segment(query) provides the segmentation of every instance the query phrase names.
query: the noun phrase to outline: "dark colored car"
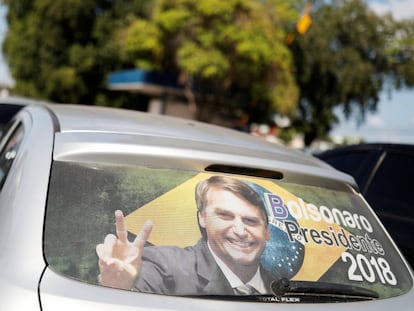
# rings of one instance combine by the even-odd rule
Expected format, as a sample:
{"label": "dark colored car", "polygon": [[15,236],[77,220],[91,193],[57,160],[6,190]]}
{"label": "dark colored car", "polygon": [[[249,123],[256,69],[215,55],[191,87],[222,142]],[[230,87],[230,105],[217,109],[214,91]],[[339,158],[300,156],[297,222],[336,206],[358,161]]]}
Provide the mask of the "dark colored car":
{"label": "dark colored car", "polygon": [[0,103],[0,136],[8,123],[17,112],[24,106],[16,104],[4,103]]}
{"label": "dark colored car", "polygon": [[315,155],[325,161],[337,169],[353,176],[360,188],[361,192],[380,218],[382,222],[412,266],[414,266],[414,249],[412,239],[414,235],[414,207],[412,201],[413,194],[414,160],[414,145],[400,144],[391,144],[378,143],[374,144],[361,144],[338,148]]}

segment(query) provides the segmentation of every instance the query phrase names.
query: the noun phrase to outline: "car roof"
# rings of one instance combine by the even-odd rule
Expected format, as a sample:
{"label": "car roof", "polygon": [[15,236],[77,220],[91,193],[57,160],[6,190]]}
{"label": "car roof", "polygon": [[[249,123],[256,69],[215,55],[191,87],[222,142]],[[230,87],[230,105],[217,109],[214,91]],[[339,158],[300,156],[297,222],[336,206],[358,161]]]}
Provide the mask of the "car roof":
{"label": "car roof", "polygon": [[104,107],[71,105],[51,105],[50,108],[58,120],[60,132],[100,132],[141,135],[159,137],[165,137],[179,139],[185,139],[191,141],[202,141],[208,143],[235,144],[245,146],[258,146],[269,151],[275,152],[274,145],[263,143],[257,139],[242,134],[234,130],[190,120],[167,116],[128,110]]}
{"label": "car roof", "polygon": [[187,119],[180,118],[135,111],[105,107],[73,105],[65,105],[60,104],[48,106],[55,115],[59,123],[59,132],[99,132],[131,134],[157,137],[161,137],[191,141],[203,142],[207,144],[218,144],[243,148],[266,152],[281,156],[289,156],[290,161],[297,161],[322,167],[326,167],[325,163],[314,158],[301,151],[291,149],[279,144],[274,144],[250,135],[231,129]]}
{"label": "car roof", "polygon": [[243,157],[242,162],[254,168],[277,168],[284,171],[289,176],[313,183],[318,180],[323,184],[331,182],[344,183],[354,188],[358,188],[353,177],[336,170],[326,163],[302,151],[293,149],[280,144],[271,143],[257,137],[235,130],[192,120],[129,110],[106,107],[79,105],[60,104],[33,105],[25,109],[46,109],[52,114],[55,121],[55,131],[64,135],[78,136],[106,134],[111,135],[121,135],[125,138],[133,140],[133,144],[141,145],[145,144],[165,148],[166,152],[175,152],[181,150],[176,156],[186,158],[189,153],[197,153],[198,157],[224,163],[224,156],[227,163],[236,162]]}

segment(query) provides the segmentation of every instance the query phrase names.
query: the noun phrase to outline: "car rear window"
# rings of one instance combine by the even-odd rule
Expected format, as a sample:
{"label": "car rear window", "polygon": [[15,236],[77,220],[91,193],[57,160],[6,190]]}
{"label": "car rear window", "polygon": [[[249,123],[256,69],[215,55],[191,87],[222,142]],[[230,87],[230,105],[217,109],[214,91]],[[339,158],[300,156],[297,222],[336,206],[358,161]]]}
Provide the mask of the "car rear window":
{"label": "car rear window", "polygon": [[[131,166],[67,162],[54,162],[49,191],[45,225],[44,246],[46,261],[55,272],[80,281],[148,293],[223,299],[249,299],[266,302],[302,302],[347,301],[395,297],[406,293],[412,286],[412,277],[396,248],[360,195],[351,191],[347,192],[277,180],[237,175]],[[121,237],[118,211],[122,211],[128,242],[133,243],[139,231],[151,221],[152,229],[141,251],[140,273],[130,286],[109,282],[108,269],[122,261],[136,267],[136,253],[117,258],[118,246],[126,241],[110,242]],[[241,297],[235,287],[246,281],[256,290]],[[245,189],[242,195],[236,192],[234,187],[220,188],[226,181]],[[214,199],[204,194],[212,195],[212,189],[224,190]],[[117,275],[128,272],[129,265]],[[114,246],[108,252],[108,245]]]}

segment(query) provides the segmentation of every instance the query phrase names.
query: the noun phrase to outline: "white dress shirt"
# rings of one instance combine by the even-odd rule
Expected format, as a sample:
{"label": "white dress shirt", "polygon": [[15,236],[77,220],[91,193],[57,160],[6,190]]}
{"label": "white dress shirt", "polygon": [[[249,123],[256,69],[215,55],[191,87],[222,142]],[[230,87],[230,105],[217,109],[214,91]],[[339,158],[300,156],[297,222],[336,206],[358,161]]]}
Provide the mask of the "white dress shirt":
{"label": "white dress shirt", "polygon": [[254,276],[247,283],[243,283],[240,279],[214,252],[211,247],[209,243],[207,243],[210,251],[217,264],[230,284],[233,289],[242,285],[245,284],[252,286],[255,289],[262,294],[266,294],[267,293],[260,271],[260,265],[258,268]]}

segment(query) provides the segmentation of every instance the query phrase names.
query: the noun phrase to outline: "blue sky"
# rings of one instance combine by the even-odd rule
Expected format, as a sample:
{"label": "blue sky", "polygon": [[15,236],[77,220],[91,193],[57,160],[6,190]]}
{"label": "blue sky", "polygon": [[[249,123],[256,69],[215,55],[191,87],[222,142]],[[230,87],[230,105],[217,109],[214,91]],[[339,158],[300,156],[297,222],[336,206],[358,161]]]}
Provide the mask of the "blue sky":
{"label": "blue sky", "polygon": [[[384,91],[381,97],[380,103],[376,112],[367,114],[364,124],[358,126],[353,117],[348,121],[344,119],[340,111],[336,112],[341,120],[342,120],[338,126],[333,129],[331,136],[338,139],[345,137],[359,137],[369,142],[378,142],[383,141],[405,143],[414,143],[414,89],[409,89],[400,91],[392,91],[390,98]],[[369,3],[372,9],[381,14],[391,11],[395,18],[399,19],[410,18],[414,18],[414,9],[413,0],[370,0]],[[13,81],[0,49],[0,84],[12,84]],[[0,44],[2,43],[7,27],[5,16],[6,12],[1,0],[0,1]]]}

